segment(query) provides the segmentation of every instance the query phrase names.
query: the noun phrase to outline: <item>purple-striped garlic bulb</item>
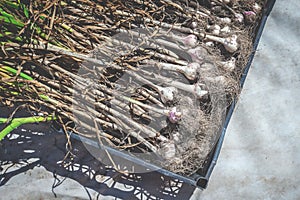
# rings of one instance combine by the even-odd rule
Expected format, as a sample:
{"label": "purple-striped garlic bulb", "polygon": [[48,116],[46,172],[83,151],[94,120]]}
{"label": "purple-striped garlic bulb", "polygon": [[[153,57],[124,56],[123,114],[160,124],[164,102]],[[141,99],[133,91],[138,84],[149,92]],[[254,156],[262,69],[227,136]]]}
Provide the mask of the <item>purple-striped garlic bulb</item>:
{"label": "purple-striped garlic bulb", "polygon": [[169,111],[168,116],[168,118],[171,123],[176,123],[181,119],[182,115],[182,113],[178,111],[177,111],[176,107],[174,107]]}
{"label": "purple-striped garlic bulb", "polygon": [[245,17],[248,22],[252,22],[251,23],[255,21],[257,15],[256,14],[254,11],[245,11],[243,12]]}

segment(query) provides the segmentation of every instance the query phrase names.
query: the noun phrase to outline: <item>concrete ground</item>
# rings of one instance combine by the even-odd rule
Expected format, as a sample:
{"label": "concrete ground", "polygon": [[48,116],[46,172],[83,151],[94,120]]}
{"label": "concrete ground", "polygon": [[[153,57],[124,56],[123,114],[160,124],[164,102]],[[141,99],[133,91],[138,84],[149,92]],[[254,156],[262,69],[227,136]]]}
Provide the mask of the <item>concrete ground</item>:
{"label": "concrete ground", "polygon": [[[140,182],[136,186],[132,185],[119,190],[123,186],[119,183],[115,183],[116,179],[106,179],[104,184],[100,185],[93,189],[87,189],[90,193],[92,199],[97,199],[95,190],[103,194],[98,199],[147,199],[210,200],[221,199],[236,200],[245,199],[250,200],[265,199],[281,199],[292,200],[300,199],[300,143],[300,67],[298,58],[300,54],[300,40],[299,36],[300,20],[300,4],[295,0],[288,0],[282,1],[278,0],[268,20],[254,60],[235,111],[229,125],[221,153],[206,190],[202,191],[189,186],[179,187],[179,191],[173,191],[173,195],[163,195],[160,186],[154,181],[155,177],[149,176],[141,177],[144,183]],[[0,199],[55,199],[51,189],[54,183],[53,172],[46,161],[42,161],[37,166],[25,168],[25,172],[8,178],[5,184],[0,187]],[[75,176],[63,182],[60,186],[54,189],[58,199],[89,199],[88,194]],[[6,180],[0,177],[0,183]],[[47,155],[52,156],[48,151]],[[61,176],[56,176],[62,180]],[[142,192],[145,196],[141,197]]]}

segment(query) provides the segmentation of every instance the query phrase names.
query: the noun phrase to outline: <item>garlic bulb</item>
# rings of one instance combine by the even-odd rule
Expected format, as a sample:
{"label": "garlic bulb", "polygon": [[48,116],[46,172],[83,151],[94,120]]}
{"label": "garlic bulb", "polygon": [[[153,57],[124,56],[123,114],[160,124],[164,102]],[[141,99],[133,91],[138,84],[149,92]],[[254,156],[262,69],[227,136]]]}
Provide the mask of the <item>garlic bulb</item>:
{"label": "garlic bulb", "polygon": [[195,47],[198,43],[198,39],[196,35],[192,34],[191,34],[187,36],[183,38],[182,37],[183,44],[188,47]]}
{"label": "garlic bulb", "polygon": [[253,10],[257,13],[258,13],[262,10],[261,6],[257,3],[254,3],[253,8]]}
{"label": "garlic bulb", "polygon": [[226,17],[222,18],[218,17],[219,18],[215,18],[220,22],[226,24],[230,24],[232,22],[230,18]]}
{"label": "garlic bulb", "polygon": [[225,26],[219,31],[223,34],[228,34],[232,31],[231,30],[229,26]]}
{"label": "garlic bulb", "polygon": [[193,21],[191,24],[191,28],[195,29],[200,25],[195,21]]}
{"label": "garlic bulb", "polygon": [[236,59],[237,58],[233,57],[228,61],[222,61],[224,62],[220,61],[216,63],[218,64],[224,69],[227,71],[231,72],[232,71],[236,68]]}
{"label": "garlic bulb", "polygon": [[196,62],[200,64],[202,63],[204,59],[208,54],[207,50],[204,47],[200,46],[195,47],[197,48],[190,49],[186,52],[191,56],[193,62]]}
{"label": "garlic bulb", "polygon": [[239,13],[235,13],[234,16],[235,14],[235,20],[239,22],[239,23],[243,23],[244,21],[244,16],[243,15]]}
{"label": "garlic bulb", "polygon": [[256,13],[253,11],[244,11],[244,14],[247,21],[251,23],[255,21],[256,17]]}
{"label": "garlic bulb", "polygon": [[168,119],[169,119],[171,123],[176,123],[181,119],[182,115],[182,113],[177,111],[176,107],[174,107],[169,111],[168,115]]}
{"label": "garlic bulb", "polygon": [[218,25],[208,25],[207,28],[209,30],[213,33],[211,34],[218,35],[220,34],[220,30],[222,28]]}
{"label": "garlic bulb", "polygon": [[161,87],[157,85],[152,84],[154,85],[153,86],[157,89],[163,103],[166,103],[174,100],[177,93],[177,89],[173,87]]}
{"label": "garlic bulb", "polygon": [[226,38],[218,37],[210,35],[206,35],[206,39],[221,43],[225,48],[225,49],[231,53],[236,52],[238,48],[237,35],[235,35],[235,34],[231,36]]}
{"label": "garlic bulb", "polygon": [[204,44],[208,47],[214,47],[214,43],[210,41],[209,41]]}
{"label": "garlic bulb", "polygon": [[169,141],[165,142],[162,142],[160,145],[160,153],[163,158],[167,160],[170,160],[174,158],[176,154],[176,149],[175,145],[173,141]]}

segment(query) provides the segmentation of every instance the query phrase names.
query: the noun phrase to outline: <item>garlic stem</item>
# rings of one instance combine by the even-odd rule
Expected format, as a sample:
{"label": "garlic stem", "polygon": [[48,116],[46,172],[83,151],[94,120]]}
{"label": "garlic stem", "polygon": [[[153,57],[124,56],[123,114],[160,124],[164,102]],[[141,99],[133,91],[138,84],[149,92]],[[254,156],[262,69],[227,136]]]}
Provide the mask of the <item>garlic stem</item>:
{"label": "garlic stem", "polygon": [[152,65],[156,66],[161,69],[172,71],[176,71],[182,73],[190,80],[195,80],[197,77],[197,70],[200,66],[201,65],[195,62],[189,64],[185,66],[173,64],[168,63],[164,63],[151,60],[149,61],[145,61],[144,63],[148,65]]}
{"label": "garlic stem", "polygon": [[218,4],[222,5],[222,3],[224,3],[223,6],[229,10],[234,16],[236,21],[240,22],[238,23],[243,23],[244,21],[244,16],[240,13],[235,12],[235,11],[224,2],[224,0],[223,1],[221,0],[212,0]]}
{"label": "garlic stem", "polygon": [[176,107],[171,108],[170,110],[166,109],[162,109],[156,108],[152,106],[148,105],[134,99],[124,96],[119,96],[123,99],[127,101],[140,106],[149,110],[150,111],[152,111],[162,115],[167,116],[171,123],[176,123],[181,119],[182,113],[178,111],[177,111]]}
{"label": "garlic stem", "polygon": [[153,79],[154,79],[172,87],[175,88],[191,93],[195,95],[196,97],[201,98],[206,95],[209,93],[205,90],[202,90],[201,86],[203,86],[203,84],[198,83],[191,85],[183,83],[164,77],[161,76],[153,73],[148,73],[150,72],[142,71],[145,73],[154,77]]}
{"label": "garlic stem", "polygon": [[201,85],[197,83],[193,85],[184,84],[180,82],[174,81],[169,85],[171,85],[177,88],[182,90],[193,94],[199,98],[201,98],[207,94],[208,94],[208,92],[204,90],[202,90]]}
{"label": "garlic stem", "polygon": [[148,100],[155,104],[159,107],[163,108],[165,106],[160,102],[162,101],[160,101],[154,97],[152,95],[146,88],[141,89],[143,88],[139,88],[138,87],[137,92],[143,96],[144,97],[148,99],[150,99]]}
{"label": "garlic stem", "polygon": [[144,78],[138,75],[138,74],[131,71],[127,71],[128,74],[136,78],[138,80],[150,86],[156,90],[160,95],[161,99],[163,103],[168,103],[166,102],[173,101],[175,98],[176,93],[177,95],[177,89],[173,87],[163,87],[159,86]]}
{"label": "garlic stem", "polygon": [[[156,38],[155,39],[152,37],[142,33],[137,32],[132,30],[128,30],[120,28],[121,29],[117,29],[120,33],[124,33],[128,34],[128,37],[132,37],[132,36],[140,42],[142,42],[146,45],[153,48],[158,50],[163,53],[171,56],[175,58],[179,59],[178,55],[173,52],[170,50],[166,49],[162,49],[158,44],[165,45],[169,46],[170,45],[167,41]],[[152,42],[150,41],[154,39],[154,41]]]}

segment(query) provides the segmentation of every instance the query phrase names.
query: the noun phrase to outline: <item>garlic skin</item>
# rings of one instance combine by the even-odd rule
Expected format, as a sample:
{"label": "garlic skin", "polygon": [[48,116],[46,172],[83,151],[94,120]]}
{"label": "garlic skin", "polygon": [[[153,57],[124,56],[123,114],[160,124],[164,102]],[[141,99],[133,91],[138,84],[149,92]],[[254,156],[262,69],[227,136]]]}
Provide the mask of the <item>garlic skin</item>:
{"label": "garlic skin", "polygon": [[213,78],[211,77],[206,77],[205,79],[208,81],[210,81],[219,85],[225,86],[225,88],[228,83],[228,81],[226,77],[221,75],[219,76],[217,76]]}
{"label": "garlic skin", "polygon": [[229,0],[221,0],[223,3],[228,4],[232,1]]}
{"label": "garlic skin", "polygon": [[183,137],[182,134],[178,133],[180,132],[174,132],[176,133],[172,133],[171,137],[172,135],[172,139],[175,143],[179,143],[182,142]]}
{"label": "garlic skin", "polygon": [[214,78],[216,79],[214,81],[219,84],[221,85],[225,85],[224,86],[227,84],[227,78],[226,77],[221,75],[222,76],[218,76]]}
{"label": "garlic skin", "polygon": [[195,62],[191,62],[193,63],[189,63],[185,68],[186,69],[180,69],[182,70],[181,72],[185,74],[186,77],[190,80],[195,80],[197,77],[197,72],[200,67],[200,64]]}
{"label": "garlic skin", "polygon": [[[200,66],[201,65],[195,62],[189,63],[189,64],[185,66],[172,64],[168,63],[164,63],[156,62],[155,61],[152,63],[160,69],[162,69],[172,71],[176,71],[181,73],[184,74],[185,77],[190,80],[195,80],[197,77],[197,71]],[[148,62],[151,63],[151,62],[152,61]]]}
{"label": "garlic skin", "polygon": [[256,16],[256,13],[253,11],[244,11],[244,15],[250,16],[251,15]]}
{"label": "garlic skin", "polygon": [[199,84],[195,84],[193,90],[194,88],[194,93],[197,98],[201,98],[208,94],[208,91],[202,89]]}
{"label": "garlic skin", "polygon": [[176,81],[172,81],[170,82],[165,82],[170,85],[171,85],[171,86],[176,88],[187,92],[195,95],[196,97],[201,98],[207,94],[209,93],[207,91],[202,89],[201,86],[205,85],[200,83],[196,83],[193,85],[187,84],[180,82]]}
{"label": "garlic skin", "polygon": [[226,50],[232,53],[236,51],[237,51],[238,48],[237,35],[233,34],[235,35],[232,35],[232,36],[225,39],[224,46]]}

